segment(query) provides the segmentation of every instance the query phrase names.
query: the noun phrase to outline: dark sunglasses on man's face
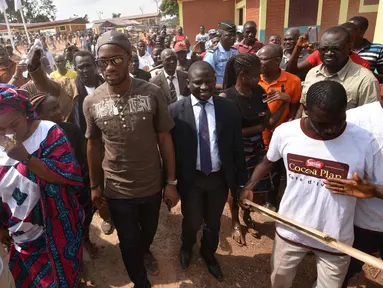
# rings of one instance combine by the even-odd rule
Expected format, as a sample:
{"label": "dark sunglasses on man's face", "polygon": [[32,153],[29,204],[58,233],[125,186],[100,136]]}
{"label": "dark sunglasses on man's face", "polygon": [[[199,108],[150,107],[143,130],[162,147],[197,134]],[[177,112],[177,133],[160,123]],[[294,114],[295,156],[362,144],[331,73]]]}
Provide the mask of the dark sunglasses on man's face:
{"label": "dark sunglasses on man's face", "polygon": [[95,60],[95,63],[98,67],[103,68],[107,67],[110,63],[111,64],[114,66],[121,66],[123,63],[124,57],[130,53],[126,53],[126,54],[119,56],[112,57],[107,59],[100,59],[100,58]]}
{"label": "dark sunglasses on man's face", "polygon": [[330,50],[333,53],[339,53],[343,50],[344,46],[341,47],[337,46],[329,46],[331,47],[327,46],[319,46],[318,49],[320,53],[327,54]]}

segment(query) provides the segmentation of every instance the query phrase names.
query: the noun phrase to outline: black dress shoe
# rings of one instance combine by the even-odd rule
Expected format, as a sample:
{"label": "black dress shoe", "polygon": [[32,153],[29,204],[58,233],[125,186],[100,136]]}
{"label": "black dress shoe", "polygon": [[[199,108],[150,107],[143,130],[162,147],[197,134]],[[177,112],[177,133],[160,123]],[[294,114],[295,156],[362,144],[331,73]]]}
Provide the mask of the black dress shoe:
{"label": "black dress shoe", "polygon": [[183,269],[187,269],[189,267],[192,256],[192,252],[182,248],[181,247],[179,255],[181,268]]}
{"label": "black dress shoe", "polygon": [[201,251],[201,255],[205,262],[207,266],[208,270],[217,280],[221,281],[225,280],[222,278],[224,278],[220,265],[214,256],[210,257],[205,257],[203,253]]}

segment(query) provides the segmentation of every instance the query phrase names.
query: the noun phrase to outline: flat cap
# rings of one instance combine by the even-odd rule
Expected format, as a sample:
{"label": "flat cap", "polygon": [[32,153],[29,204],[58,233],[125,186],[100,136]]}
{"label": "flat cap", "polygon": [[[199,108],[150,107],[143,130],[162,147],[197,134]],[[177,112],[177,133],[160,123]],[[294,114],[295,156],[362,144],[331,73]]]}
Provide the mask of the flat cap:
{"label": "flat cap", "polygon": [[235,24],[231,21],[223,21],[218,24],[219,31],[220,30],[221,30],[229,32],[236,33],[236,31],[237,29]]}
{"label": "flat cap", "polygon": [[99,38],[97,44],[98,48],[98,52],[101,47],[102,46],[106,44],[113,44],[118,46],[122,48],[128,53],[132,54],[132,49],[131,44],[127,36],[123,33],[116,31],[110,31],[103,33]]}

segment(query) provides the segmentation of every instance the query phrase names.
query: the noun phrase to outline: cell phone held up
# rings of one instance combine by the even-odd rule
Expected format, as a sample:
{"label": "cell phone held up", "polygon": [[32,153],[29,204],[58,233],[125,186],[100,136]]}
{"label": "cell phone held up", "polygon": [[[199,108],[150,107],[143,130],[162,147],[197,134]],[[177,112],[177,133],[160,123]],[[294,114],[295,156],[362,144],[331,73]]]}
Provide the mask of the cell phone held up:
{"label": "cell phone held up", "polygon": [[310,44],[314,44],[318,42],[318,34],[317,27],[315,26],[313,26],[308,28],[308,41]]}

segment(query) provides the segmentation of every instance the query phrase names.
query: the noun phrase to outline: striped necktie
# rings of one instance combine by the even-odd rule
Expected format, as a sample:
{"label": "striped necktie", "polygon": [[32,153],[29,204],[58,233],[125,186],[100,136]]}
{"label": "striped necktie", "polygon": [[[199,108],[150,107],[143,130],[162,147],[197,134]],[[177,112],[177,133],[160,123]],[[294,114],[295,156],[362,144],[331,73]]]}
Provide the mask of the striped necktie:
{"label": "striped necktie", "polygon": [[170,82],[169,85],[170,90],[170,94],[171,98],[170,99],[172,103],[177,101],[177,95],[174,83],[173,84],[173,79],[175,79],[175,76],[169,76],[167,77]]}

